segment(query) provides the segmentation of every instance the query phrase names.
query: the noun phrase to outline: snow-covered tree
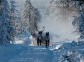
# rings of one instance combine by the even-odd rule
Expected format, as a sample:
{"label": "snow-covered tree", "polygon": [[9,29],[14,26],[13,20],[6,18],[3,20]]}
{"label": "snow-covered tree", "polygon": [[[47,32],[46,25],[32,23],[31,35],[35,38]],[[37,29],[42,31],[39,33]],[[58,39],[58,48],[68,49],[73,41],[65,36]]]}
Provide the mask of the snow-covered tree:
{"label": "snow-covered tree", "polygon": [[41,18],[38,8],[35,8],[34,11],[34,26],[35,30],[38,30],[38,21],[39,23]]}
{"label": "snow-covered tree", "polygon": [[58,7],[56,6],[61,7],[65,9],[68,9],[68,11],[71,10],[69,11],[73,10],[71,11],[76,10],[77,11],[81,9],[82,6],[84,6],[83,4],[84,2],[83,0],[51,0],[50,3],[56,4],[55,7]]}
{"label": "snow-covered tree", "polygon": [[[53,11],[51,12],[56,12],[58,10],[56,9],[61,10],[58,12],[61,12],[65,18],[67,15],[68,14],[69,15],[73,13],[71,12],[78,12],[79,8],[78,5],[78,1],[65,0],[51,0],[50,2],[50,6],[49,7],[50,11],[48,12]],[[71,13],[69,13],[70,11]]]}
{"label": "snow-covered tree", "polygon": [[10,30],[10,24],[9,11],[9,6],[7,0],[0,0],[0,44],[10,43],[11,38],[10,37],[10,32],[11,28]]}
{"label": "snow-covered tree", "polygon": [[38,22],[39,20],[40,22],[40,16],[39,12],[37,8],[33,8],[35,7],[31,4],[30,0],[26,0],[25,2],[25,6],[24,4],[25,7],[24,10],[24,14],[23,27],[23,31],[33,33],[31,32],[35,32],[38,28],[38,24],[37,26]]}
{"label": "snow-covered tree", "polygon": [[12,28],[10,34],[11,32],[11,40],[14,41],[15,33],[16,35],[15,26],[16,17],[15,10],[15,4],[14,6],[15,2],[16,1],[11,0],[10,3],[10,19],[11,23],[9,23],[13,26],[10,27]]}
{"label": "snow-covered tree", "polygon": [[11,24],[10,22],[11,26],[11,29],[12,27],[10,34],[11,32],[11,39],[13,43],[15,37],[17,36],[20,31],[20,18],[18,14],[19,13],[17,9],[16,11],[16,2],[13,0],[11,0],[10,3],[10,18]]}
{"label": "snow-covered tree", "polygon": [[77,17],[75,17],[75,19],[72,24],[77,27],[77,32],[80,33],[80,38],[83,39],[84,39],[84,1],[82,0],[78,0],[79,4],[79,8],[80,6],[78,13],[79,11],[79,16]]}
{"label": "snow-covered tree", "polygon": [[77,27],[77,32],[79,32],[81,36],[80,38],[84,38],[84,12],[81,12],[80,16],[75,18],[74,22],[73,20],[73,25]]}
{"label": "snow-covered tree", "polygon": [[74,9],[77,8],[75,9],[80,10],[84,3],[84,1],[82,0],[61,0],[61,1],[64,5],[64,7],[71,9],[72,8]]}

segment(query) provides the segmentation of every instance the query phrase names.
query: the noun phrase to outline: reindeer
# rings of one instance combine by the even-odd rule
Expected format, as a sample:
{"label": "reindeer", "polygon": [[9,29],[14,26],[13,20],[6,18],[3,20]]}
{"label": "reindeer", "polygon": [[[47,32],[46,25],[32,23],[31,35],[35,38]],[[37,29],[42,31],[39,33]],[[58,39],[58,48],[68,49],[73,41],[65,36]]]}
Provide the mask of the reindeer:
{"label": "reindeer", "polygon": [[50,39],[49,32],[46,32],[45,39],[46,47],[48,47],[50,42]]}
{"label": "reindeer", "polygon": [[38,46],[42,44],[43,40],[43,32],[45,29],[45,28],[44,26],[42,31],[40,31],[36,30],[38,31],[37,40],[37,44]]}

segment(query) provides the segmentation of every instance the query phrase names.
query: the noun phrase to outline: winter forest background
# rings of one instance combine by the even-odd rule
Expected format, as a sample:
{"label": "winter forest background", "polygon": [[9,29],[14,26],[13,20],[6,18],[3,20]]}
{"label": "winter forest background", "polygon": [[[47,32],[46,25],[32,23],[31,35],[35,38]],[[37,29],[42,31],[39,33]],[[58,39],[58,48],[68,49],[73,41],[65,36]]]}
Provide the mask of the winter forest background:
{"label": "winter forest background", "polygon": [[[4,51],[3,49],[7,50],[7,52],[9,52],[8,49],[10,49],[10,53],[11,52],[13,52],[12,56],[16,55],[22,51],[26,51],[26,46],[20,46],[19,48],[19,45],[17,46],[16,44],[26,45],[27,45],[28,52],[29,52],[30,49],[33,49],[33,50],[30,51],[37,51],[39,50],[37,49],[34,50],[34,49],[28,46],[30,46],[31,41],[30,37],[32,32],[38,33],[37,32],[37,30],[43,30],[43,27],[45,27],[44,33],[45,32],[49,32],[50,34],[50,46],[51,46],[49,51],[45,50],[44,52],[52,53],[51,52],[50,50],[53,50],[53,54],[50,54],[53,56],[54,53],[54,58],[51,59],[53,60],[49,62],[53,62],[84,62],[84,0],[23,0],[0,0],[0,46],[1,50],[0,50],[2,57],[5,57],[5,54],[2,52]],[[7,62],[5,60],[7,60],[9,62],[20,62],[20,61],[12,59],[12,60],[9,61],[9,59],[11,59],[11,56],[8,55],[8,58],[6,57],[4,61],[2,60],[2,62]],[[2,46],[3,45],[11,45],[12,48],[10,48]],[[48,60],[50,58],[52,58],[47,55],[45,56],[48,56]],[[43,48],[41,47],[35,47],[38,48]],[[42,62],[46,62],[45,58],[44,61]],[[1,56],[0,55],[0,59],[2,59]],[[39,61],[34,61],[37,62],[41,62]],[[16,57],[20,57],[20,54],[19,56]],[[25,59],[27,60],[28,62],[28,60],[29,59]],[[14,50],[11,49],[14,48]],[[27,57],[26,54],[25,57]],[[26,61],[22,61],[25,62],[27,62]],[[33,61],[29,61],[30,62],[32,62]],[[40,54],[38,57],[39,58]],[[17,47],[15,47],[16,45]],[[75,52],[74,50],[75,48]],[[17,53],[14,53],[15,52]],[[63,54],[65,55],[62,55]]]}
{"label": "winter forest background", "polygon": [[[9,1],[3,0],[5,1],[1,0],[0,1],[0,21],[1,19],[0,24],[0,34],[1,32],[0,39],[0,44],[6,43],[10,43],[11,41],[13,44],[16,38],[26,37],[24,36],[28,37],[30,34],[28,33],[36,32],[38,30],[42,30],[43,25],[45,28],[45,32],[48,31],[51,33],[52,41],[52,42],[56,42],[70,40],[79,40],[79,38],[83,38],[84,34],[83,27],[83,21],[84,13],[83,15],[84,5],[82,0],[81,1],[67,0],[44,0],[46,1],[42,0],[38,1],[39,0],[35,1],[33,0],[29,1],[31,0],[22,1],[16,0],[18,1],[12,0],[7,0]],[[41,4],[39,3],[42,2]]]}

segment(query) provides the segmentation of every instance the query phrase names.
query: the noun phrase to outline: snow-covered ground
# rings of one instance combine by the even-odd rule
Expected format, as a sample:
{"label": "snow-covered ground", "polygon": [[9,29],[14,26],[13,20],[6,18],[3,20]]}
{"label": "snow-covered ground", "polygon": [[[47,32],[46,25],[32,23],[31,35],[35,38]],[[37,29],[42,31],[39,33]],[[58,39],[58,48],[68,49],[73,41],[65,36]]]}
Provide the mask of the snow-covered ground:
{"label": "snow-covered ground", "polygon": [[[56,45],[55,45],[52,47],[47,48],[44,46],[34,46],[20,45],[3,45],[1,46],[0,44],[0,62],[61,62],[62,59],[63,61],[63,55],[67,55],[71,57],[69,57],[70,60],[74,60],[74,59],[76,60],[71,62],[84,62],[83,59],[84,61],[84,45],[82,43],[77,45],[78,44],[74,42],[72,43],[65,43]],[[58,45],[59,45],[61,46],[59,47]]]}
{"label": "snow-covered ground", "polygon": [[13,58],[20,53],[21,53],[21,50],[22,52],[25,48],[23,46],[15,45],[0,45],[0,62],[9,62],[9,60]]}

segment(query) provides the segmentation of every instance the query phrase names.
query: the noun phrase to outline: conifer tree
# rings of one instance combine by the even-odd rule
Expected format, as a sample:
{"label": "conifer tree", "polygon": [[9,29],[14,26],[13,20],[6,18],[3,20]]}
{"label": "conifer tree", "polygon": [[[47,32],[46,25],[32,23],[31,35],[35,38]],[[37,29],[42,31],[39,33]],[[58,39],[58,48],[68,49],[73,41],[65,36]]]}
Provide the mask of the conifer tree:
{"label": "conifer tree", "polygon": [[11,40],[10,35],[10,23],[9,10],[9,6],[7,0],[0,0],[0,44],[3,44],[10,43]]}
{"label": "conifer tree", "polygon": [[40,15],[38,9],[34,8],[35,7],[31,4],[30,0],[26,0],[25,4],[24,7],[25,5],[24,12],[24,18],[23,25],[23,29],[26,29],[23,31],[28,32],[30,32],[31,33],[36,31],[38,27],[37,23],[38,25],[38,21],[40,21]]}

